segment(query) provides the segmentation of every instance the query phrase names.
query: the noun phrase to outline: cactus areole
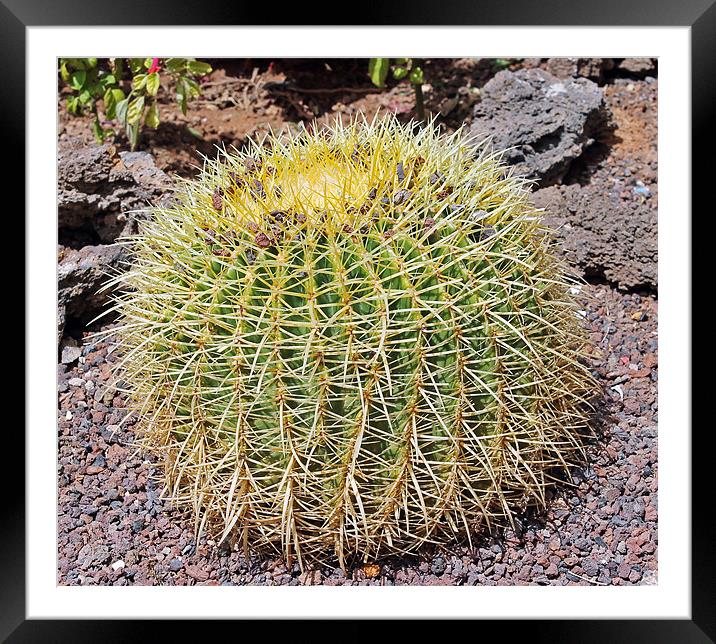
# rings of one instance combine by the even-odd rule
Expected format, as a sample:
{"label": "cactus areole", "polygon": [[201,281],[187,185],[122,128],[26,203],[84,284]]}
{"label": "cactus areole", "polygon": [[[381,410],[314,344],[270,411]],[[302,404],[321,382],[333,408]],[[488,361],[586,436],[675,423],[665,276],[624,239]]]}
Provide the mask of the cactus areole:
{"label": "cactus areole", "polygon": [[268,137],[242,152],[221,152],[217,160],[207,160],[199,178],[179,185],[174,206],[156,209],[129,244],[135,257],[131,270],[114,278],[123,352],[121,371],[140,423],[142,443],[164,461],[167,494],[175,506],[192,512],[198,529],[254,552],[277,550],[290,560],[348,563],[473,540],[482,529],[509,524],[515,513],[530,505],[544,505],[546,490],[582,449],[593,381],[581,358],[585,341],[575,301],[575,282],[567,268],[552,254],[552,238],[529,202],[524,180],[513,176],[487,146],[458,134],[442,136],[432,124],[418,131],[388,118],[371,122],[361,119],[313,133]]}

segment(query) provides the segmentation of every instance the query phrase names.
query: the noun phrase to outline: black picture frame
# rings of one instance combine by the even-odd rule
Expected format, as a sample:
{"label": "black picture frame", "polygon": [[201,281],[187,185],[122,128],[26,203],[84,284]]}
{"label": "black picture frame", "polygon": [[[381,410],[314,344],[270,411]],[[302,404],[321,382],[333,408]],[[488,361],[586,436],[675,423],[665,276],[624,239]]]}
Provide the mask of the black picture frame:
{"label": "black picture frame", "polygon": [[[355,22],[378,25],[691,26],[692,154],[692,203],[712,204],[704,198],[713,184],[713,162],[705,157],[714,149],[713,114],[716,101],[716,5],[713,0],[648,1],[644,0],[602,0],[598,2],[550,0],[494,0],[472,3],[444,0],[437,5],[423,0],[386,5],[361,3]],[[193,3],[186,0],[142,2],[127,0],[123,2],[65,0],[52,3],[35,0],[0,0],[0,59],[3,63],[1,98],[4,148],[12,155],[5,174],[5,186],[25,184],[25,144],[26,26],[169,25],[266,25],[271,13],[260,3],[231,2]],[[509,626],[510,639],[525,635],[530,641],[571,642],[716,642],[716,557],[713,553],[716,536],[709,472],[713,468],[709,446],[711,423],[669,429],[692,434],[692,559],[691,620],[620,620],[516,621]],[[0,512],[0,640],[11,642],[109,642],[135,639],[137,626],[130,620],[27,620],[25,608],[25,505],[24,484],[25,440],[21,431],[6,429],[4,448],[21,468],[20,474],[3,467],[4,494]],[[283,24],[321,24],[336,16],[334,9],[315,2],[309,8],[305,5],[280,5]],[[142,639],[168,637],[168,623],[146,620],[139,626]],[[202,626],[196,622],[182,622],[180,627],[185,638]]]}

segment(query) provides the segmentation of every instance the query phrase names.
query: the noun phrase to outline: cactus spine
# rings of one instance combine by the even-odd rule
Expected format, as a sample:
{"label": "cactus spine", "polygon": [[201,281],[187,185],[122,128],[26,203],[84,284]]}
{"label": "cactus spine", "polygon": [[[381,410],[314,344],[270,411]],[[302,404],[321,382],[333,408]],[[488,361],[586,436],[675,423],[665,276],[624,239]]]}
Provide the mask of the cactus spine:
{"label": "cactus spine", "polygon": [[593,380],[580,359],[584,341],[572,293],[573,277],[552,253],[552,239],[528,201],[524,182],[508,173],[497,156],[459,134],[442,137],[432,125],[418,132],[392,118],[370,123],[360,120],[312,134],[267,138],[241,153],[223,153],[178,190],[176,205],[155,211],[131,243],[134,255],[133,269],[115,279],[124,353],[121,376],[128,383],[146,446],[166,458],[166,491],[177,506],[192,510],[198,525],[222,539],[238,539],[248,550],[277,550],[302,563],[336,556],[340,562],[415,551],[424,544],[469,539],[482,527],[509,522],[516,508],[543,503],[556,468],[567,468],[582,444]]}

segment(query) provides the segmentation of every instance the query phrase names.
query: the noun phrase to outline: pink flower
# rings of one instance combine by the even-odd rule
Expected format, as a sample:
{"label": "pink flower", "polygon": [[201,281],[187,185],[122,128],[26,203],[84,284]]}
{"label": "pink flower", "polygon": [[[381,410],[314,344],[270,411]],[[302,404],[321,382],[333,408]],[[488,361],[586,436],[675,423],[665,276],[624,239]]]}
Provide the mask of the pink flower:
{"label": "pink flower", "polygon": [[152,58],[152,63],[147,73],[149,74],[154,73],[160,71],[161,67],[159,65],[159,58]]}

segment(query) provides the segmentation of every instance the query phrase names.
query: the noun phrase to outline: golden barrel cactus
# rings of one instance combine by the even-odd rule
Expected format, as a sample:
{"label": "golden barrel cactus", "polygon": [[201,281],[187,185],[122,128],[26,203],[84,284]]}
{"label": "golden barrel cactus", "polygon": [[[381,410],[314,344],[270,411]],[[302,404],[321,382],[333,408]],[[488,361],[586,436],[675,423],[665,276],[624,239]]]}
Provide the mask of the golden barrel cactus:
{"label": "golden barrel cactus", "polygon": [[255,551],[276,550],[297,561],[365,560],[470,538],[486,526],[508,523],[517,509],[542,503],[558,468],[568,468],[585,435],[592,378],[580,355],[585,343],[575,300],[575,280],[553,253],[551,236],[530,204],[524,181],[511,175],[495,154],[459,133],[442,136],[432,124],[419,130],[388,118],[370,123],[362,119],[312,133],[268,137],[243,152],[222,152],[217,160],[207,160],[199,177],[178,187],[175,205],[157,209],[129,244],[135,257],[132,269],[114,279],[124,357],[121,367],[147,448],[165,459],[166,493],[177,507],[192,510],[199,528]]}

